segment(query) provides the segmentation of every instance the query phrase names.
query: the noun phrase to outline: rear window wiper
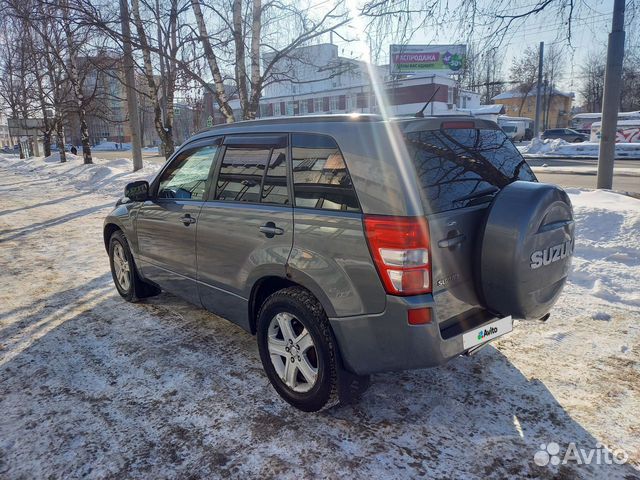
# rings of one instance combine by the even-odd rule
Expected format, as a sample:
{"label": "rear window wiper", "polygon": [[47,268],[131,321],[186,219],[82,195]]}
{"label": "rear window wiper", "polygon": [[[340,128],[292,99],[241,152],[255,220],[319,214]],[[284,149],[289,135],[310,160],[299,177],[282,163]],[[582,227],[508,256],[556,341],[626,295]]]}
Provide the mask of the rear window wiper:
{"label": "rear window wiper", "polygon": [[486,196],[490,196],[493,197],[500,189],[494,186],[489,188],[474,192],[470,194],[466,195],[454,200],[456,202],[475,199]]}

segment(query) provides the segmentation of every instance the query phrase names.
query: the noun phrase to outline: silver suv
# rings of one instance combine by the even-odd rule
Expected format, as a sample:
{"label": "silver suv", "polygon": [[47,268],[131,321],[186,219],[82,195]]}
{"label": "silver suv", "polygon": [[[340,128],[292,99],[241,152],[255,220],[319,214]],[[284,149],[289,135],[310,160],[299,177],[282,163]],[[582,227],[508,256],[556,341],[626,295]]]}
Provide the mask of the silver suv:
{"label": "silver suv", "polygon": [[573,248],[574,224],[570,202],[565,192],[556,186],[538,183],[528,165],[501,129],[493,122],[463,117],[415,118],[387,120],[377,116],[314,116],[252,121],[215,127],[192,137],[176,152],[150,184],[143,180],[126,185],[125,195],[104,222],[104,239],[116,288],[127,301],[136,301],[165,289],[234,322],[257,337],[263,368],[276,391],[289,403],[305,411],[316,411],[341,401],[351,401],[367,387],[370,373],[430,367],[479,348],[513,329],[513,319],[544,319],[560,294],[568,274]]}

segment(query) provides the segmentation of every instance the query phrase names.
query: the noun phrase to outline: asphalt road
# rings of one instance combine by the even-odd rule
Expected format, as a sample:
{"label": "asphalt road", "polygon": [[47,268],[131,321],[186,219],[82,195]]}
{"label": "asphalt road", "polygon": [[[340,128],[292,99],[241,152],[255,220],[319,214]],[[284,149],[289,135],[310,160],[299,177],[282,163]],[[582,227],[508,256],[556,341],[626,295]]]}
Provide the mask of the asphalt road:
{"label": "asphalt road", "polygon": [[[536,175],[540,181],[544,182],[557,184],[563,187],[586,188],[596,188],[596,175],[593,173],[541,173],[536,170]],[[617,159],[614,166],[626,169],[637,169],[638,176],[620,175],[616,175],[614,170],[613,190],[623,192],[627,192],[640,195],[640,160]],[[549,167],[592,167],[597,168],[597,159],[546,158],[530,158],[526,161],[533,167],[538,167],[546,164]]]}

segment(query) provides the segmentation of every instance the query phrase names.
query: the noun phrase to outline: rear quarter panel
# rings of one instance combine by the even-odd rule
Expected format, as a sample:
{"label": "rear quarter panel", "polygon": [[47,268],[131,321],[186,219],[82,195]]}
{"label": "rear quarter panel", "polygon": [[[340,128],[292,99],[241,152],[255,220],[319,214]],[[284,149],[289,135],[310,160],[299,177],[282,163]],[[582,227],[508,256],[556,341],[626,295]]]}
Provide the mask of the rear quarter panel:
{"label": "rear quarter panel", "polygon": [[321,300],[326,297],[332,307],[327,312],[329,316],[341,317],[369,313],[379,313],[385,309],[386,296],[371,258],[364,234],[361,214],[355,213],[327,211],[300,208],[294,210],[294,244],[288,263],[288,274],[290,278],[308,288]]}

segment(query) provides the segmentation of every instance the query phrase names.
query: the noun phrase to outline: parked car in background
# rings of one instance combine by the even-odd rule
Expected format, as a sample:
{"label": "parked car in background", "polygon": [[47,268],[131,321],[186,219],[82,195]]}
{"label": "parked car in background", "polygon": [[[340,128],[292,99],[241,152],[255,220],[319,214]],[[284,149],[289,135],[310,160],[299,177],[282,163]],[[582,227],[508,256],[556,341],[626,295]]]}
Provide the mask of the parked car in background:
{"label": "parked car in background", "polygon": [[279,395],[300,410],[317,411],[368,385],[370,373],[432,367],[473,352],[512,330],[514,319],[544,320],[563,289],[572,261],[574,221],[569,196],[557,186],[539,183],[526,161],[495,122],[461,117],[411,118],[388,121],[378,116],[331,115],[260,120],[218,126],[192,137],[177,150],[152,182],[139,181],[128,184],[123,197],[105,220],[103,234],[116,290],[129,302],[157,294],[162,288],[232,321],[255,336],[265,373]]}
{"label": "parked car in background", "polygon": [[564,128],[559,128],[557,129],[548,129],[543,132],[542,137],[543,140],[550,139],[561,139],[566,141],[570,143],[576,143],[588,141],[590,136],[572,129]]}

